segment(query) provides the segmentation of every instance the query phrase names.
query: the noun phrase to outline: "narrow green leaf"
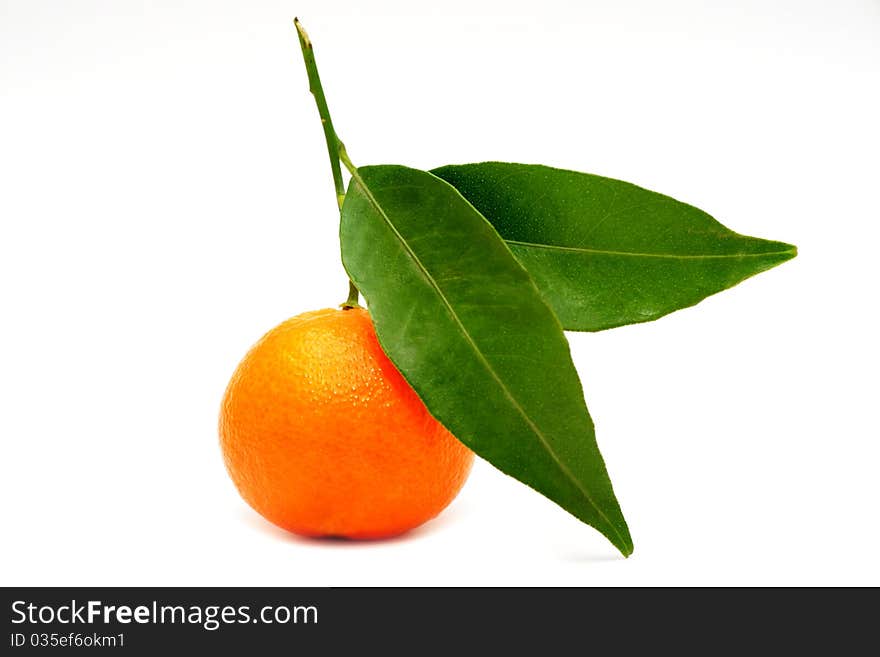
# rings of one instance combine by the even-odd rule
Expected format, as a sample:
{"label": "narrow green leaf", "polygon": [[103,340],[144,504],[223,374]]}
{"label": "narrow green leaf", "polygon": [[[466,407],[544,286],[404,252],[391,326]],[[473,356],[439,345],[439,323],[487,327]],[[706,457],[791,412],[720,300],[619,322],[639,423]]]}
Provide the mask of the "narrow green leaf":
{"label": "narrow green leaf", "polygon": [[726,228],[707,213],[671,198],[619,180],[538,165],[488,162],[440,167],[431,172],[450,183],[488,219],[507,242],[518,260],[525,266],[567,330],[596,331],[626,324],[650,321],[697,302],[796,256],[796,248],[789,244],[740,235]]}
{"label": "narrow green leaf", "polygon": [[361,167],[350,185],[342,210],[341,231],[342,259],[347,271],[366,299],[383,348],[435,417],[465,444],[502,471],[531,486],[604,534],[625,556],[633,552],[631,539],[595,440],[594,429],[560,324],[528,275],[490,224],[452,187],[429,173],[399,166]]}

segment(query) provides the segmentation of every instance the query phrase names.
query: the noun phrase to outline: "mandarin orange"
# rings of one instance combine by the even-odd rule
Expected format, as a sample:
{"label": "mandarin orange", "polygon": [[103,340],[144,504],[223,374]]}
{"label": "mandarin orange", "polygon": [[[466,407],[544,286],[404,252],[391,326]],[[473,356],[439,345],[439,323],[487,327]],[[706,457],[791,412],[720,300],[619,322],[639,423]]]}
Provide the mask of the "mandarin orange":
{"label": "mandarin orange", "polygon": [[294,316],[269,332],[244,356],[228,386],[221,407],[220,439],[227,470],[244,500],[270,522],[299,535],[372,539],[401,534],[433,518],[451,502],[464,484],[473,462],[473,453],[432,417],[420,399],[382,351],[368,312],[360,307],[345,310],[325,309]]}

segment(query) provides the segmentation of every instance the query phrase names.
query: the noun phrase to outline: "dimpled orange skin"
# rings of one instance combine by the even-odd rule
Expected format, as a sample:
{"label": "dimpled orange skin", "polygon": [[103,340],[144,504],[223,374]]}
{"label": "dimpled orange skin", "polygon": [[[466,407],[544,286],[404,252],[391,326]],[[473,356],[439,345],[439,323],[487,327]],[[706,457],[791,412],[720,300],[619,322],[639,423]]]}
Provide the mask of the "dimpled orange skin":
{"label": "dimpled orange skin", "polygon": [[244,500],[273,524],[300,535],[375,539],[401,534],[433,518],[449,504],[463,486],[473,463],[473,453],[434,419],[379,346],[368,311],[359,308],[345,310],[327,309],[309,312],[291,318],[269,332],[246,355],[232,377],[223,399],[220,421],[220,437],[226,468]]}

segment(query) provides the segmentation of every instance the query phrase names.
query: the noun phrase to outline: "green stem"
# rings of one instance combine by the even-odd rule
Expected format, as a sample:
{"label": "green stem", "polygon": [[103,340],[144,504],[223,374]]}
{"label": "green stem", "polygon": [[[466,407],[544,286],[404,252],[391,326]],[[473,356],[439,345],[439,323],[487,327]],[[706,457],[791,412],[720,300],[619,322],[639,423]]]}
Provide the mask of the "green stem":
{"label": "green stem", "polygon": [[352,176],[358,183],[362,182],[356,166],[352,162],[349,157],[346,149],[343,143],[337,139],[337,152],[340,160]]}
{"label": "green stem", "polygon": [[357,167],[353,164],[348,155],[345,146],[340,140],[337,145],[340,159],[351,175],[352,178],[363,190],[367,190],[367,186],[360,175]]}
{"label": "green stem", "polygon": [[[297,31],[309,82],[309,88],[315,100],[323,128],[335,188],[338,207],[341,212],[345,195],[345,188],[340,165],[340,151],[344,152],[344,147],[335,132],[318,71],[312,43],[301,23],[295,17],[294,22]],[[341,305],[344,309],[358,307],[359,294],[357,288],[353,282],[349,279],[349,293],[346,302]],[[346,168],[351,164],[346,155]]]}
{"label": "green stem", "polygon": [[340,306],[344,309],[347,309],[360,307],[358,302],[359,300],[359,291],[353,282],[349,278],[349,292],[347,300]]}

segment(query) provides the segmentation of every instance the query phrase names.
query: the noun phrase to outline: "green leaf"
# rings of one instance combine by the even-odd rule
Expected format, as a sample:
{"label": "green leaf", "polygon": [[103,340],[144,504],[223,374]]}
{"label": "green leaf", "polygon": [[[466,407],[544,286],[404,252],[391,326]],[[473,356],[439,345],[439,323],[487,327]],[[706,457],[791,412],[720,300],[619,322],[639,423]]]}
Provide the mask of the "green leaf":
{"label": "green leaf", "polygon": [[488,162],[440,167],[431,172],[450,183],[488,219],[507,242],[516,257],[525,266],[567,330],[596,331],[627,324],[650,321],[697,302],[796,256],[796,248],[789,244],[740,235],[732,231],[701,210],[671,198],[622,181],[538,165]]}
{"label": "green leaf", "polygon": [[471,449],[504,472],[529,485],[605,535],[625,555],[632,553],[632,542],[599,451],[581,387],[561,326],[531,279],[490,224],[448,184],[428,173],[400,166],[372,166],[356,170],[342,209],[341,238],[343,264],[367,301],[382,348],[438,420]]}

